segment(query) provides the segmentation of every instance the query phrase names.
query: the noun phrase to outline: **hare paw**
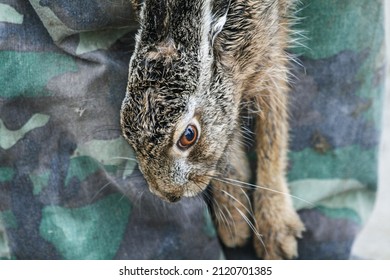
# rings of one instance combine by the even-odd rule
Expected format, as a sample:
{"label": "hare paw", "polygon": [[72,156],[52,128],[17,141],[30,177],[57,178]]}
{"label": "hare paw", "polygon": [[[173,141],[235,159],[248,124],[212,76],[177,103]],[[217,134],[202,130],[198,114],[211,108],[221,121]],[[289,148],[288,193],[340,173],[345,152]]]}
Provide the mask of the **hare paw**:
{"label": "hare paw", "polygon": [[305,229],[305,228],[298,215],[292,207],[281,209],[280,205],[275,204],[278,206],[265,207],[263,206],[255,212],[256,225],[258,232],[261,236],[257,238],[255,236],[254,243],[255,249],[258,256],[263,259],[291,259],[297,257],[298,254],[297,249],[297,238],[302,238],[302,233]]}

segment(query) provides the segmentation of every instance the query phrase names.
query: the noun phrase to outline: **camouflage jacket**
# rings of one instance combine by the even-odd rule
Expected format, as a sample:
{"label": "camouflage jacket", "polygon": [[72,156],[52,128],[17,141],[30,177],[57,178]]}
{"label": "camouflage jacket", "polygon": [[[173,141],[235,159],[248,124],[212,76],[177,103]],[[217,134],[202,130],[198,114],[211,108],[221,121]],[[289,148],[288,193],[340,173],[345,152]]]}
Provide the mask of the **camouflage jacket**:
{"label": "camouflage jacket", "polygon": [[[205,204],[200,199],[187,199],[175,205],[167,205],[150,195],[133,159],[133,152],[120,136],[119,123],[119,110],[125,91],[129,59],[133,48],[137,23],[128,1],[2,0],[0,6],[0,259],[194,259],[253,258],[247,251],[224,250],[219,242]],[[304,0],[298,15],[301,19],[296,27],[309,39],[303,40],[306,46],[292,49],[302,63],[293,69],[294,81],[291,94],[291,135],[288,177],[292,194],[309,201],[312,205],[294,199],[295,206],[308,229],[299,244],[300,259],[349,259],[351,247],[357,234],[366,221],[374,204],[377,182],[378,144],[384,80],[384,43],[383,3],[379,0],[312,1]]]}

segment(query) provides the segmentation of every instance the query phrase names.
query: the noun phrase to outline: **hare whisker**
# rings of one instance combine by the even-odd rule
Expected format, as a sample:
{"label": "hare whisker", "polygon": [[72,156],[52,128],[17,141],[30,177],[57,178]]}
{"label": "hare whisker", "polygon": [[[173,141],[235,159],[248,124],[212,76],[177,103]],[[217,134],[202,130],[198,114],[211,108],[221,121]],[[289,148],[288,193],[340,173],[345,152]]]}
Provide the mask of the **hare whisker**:
{"label": "hare whisker", "polygon": [[133,158],[125,157],[113,157],[109,158],[112,160],[115,159],[120,159],[127,160],[131,161],[138,162],[137,159]]}
{"label": "hare whisker", "polygon": [[279,194],[291,197],[292,198],[299,200],[306,203],[311,206],[313,206],[315,205],[311,202],[291,194],[279,191],[269,188],[262,186],[257,185],[229,178],[222,178],[214,176],[209,176],[216,180],[222,182],[235,186],[239,187],[256,188],[262,189]]}
{"label": "hare whisker", "polygon": [[90,200],[89,203],[92,203],[102,191],[106,188],[111,184],[112,184],[112,182],[108,182],[99,189]]}
{"label": "hare whisker", "polygon": [[264,242],[262,238],[262,236],[257,230],[253,224],[243,212],[235,206],[234,206],[235,208],[242,217],[246,222],[251,229],[252,231],[263,246],[266,253],[268,256],[268,252]]}

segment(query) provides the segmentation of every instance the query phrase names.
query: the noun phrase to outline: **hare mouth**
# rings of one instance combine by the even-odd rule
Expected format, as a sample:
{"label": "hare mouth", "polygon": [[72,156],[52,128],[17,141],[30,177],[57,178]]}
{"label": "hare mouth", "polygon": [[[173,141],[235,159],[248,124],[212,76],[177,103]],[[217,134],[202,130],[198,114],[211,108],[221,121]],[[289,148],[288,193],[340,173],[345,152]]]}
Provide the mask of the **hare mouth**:
{"label": "hare mouth", "polygon": [[178,202],[183,197],[194,197],[199,195],[205,190],[206,190],[210,182],[210,178],[206,176],[194,175],[195,176],[190,176],[189,180],[185,184],[181,186],[174,185],[176,186],[161,185],[149,184],[149,191],[158,197],[163,200],[171,203]]}
{"label": "hare mouth", "polygon": [[205,190],[206,190],[210,182],[210,178],[206,176],[196,175],[192,176],[190,176],[188,185],[185,187],[184,192],[184,196],[187,197],[193,197],[198,195],[204,191]]}
{"label": "hare mouth", "polygon": [[172,203],[177,202],[183,197],[183,191],[165,191],[160,189],[158,190],[155,188],[149,187],[150,192],[152,193],[164,201]]}

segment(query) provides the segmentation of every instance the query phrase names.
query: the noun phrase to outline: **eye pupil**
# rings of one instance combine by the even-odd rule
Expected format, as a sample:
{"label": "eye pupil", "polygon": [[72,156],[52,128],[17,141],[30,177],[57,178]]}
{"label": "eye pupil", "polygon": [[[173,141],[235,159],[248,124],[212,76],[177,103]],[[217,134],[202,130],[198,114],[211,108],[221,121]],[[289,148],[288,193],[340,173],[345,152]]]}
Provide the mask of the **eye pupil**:
{"label": "eye pupil", "polygon": [[189,125],[185,130],[180,139],[179,138],[178,146],[181,148],[188,148],[194,144],[195,144],[198,134],[197,128],[193,125]]}
{"label": "eye pupil", "polygon": [[195,136],[195,133],[193,129],[191,128],[193,127],[187,127],[187,128],[184,135],[185,135],[187,141],[191,142],[191,140],[192,142]]}

